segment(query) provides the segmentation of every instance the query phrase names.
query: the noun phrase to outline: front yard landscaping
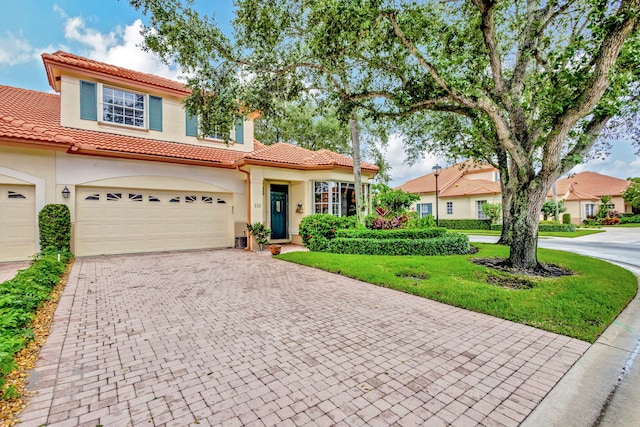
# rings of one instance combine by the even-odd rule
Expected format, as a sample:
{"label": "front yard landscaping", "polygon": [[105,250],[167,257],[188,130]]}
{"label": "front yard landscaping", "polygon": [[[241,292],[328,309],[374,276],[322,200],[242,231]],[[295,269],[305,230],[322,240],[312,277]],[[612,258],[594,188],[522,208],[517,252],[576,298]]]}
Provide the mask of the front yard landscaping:
{"label": "front yard landscaping", "polygon": [[313,267],[464,308],[591,342],[595,340],[635,296],[638,284],[636,278],[631,272],[603,261],[575,254],[551,250],[539,249],[539,258],[541,262],[554,265],[572,271],[573,275],[550,278],[516,275],[475,264],[471,259],[482,258],[508,258],[508,247],[486,244],[474,244],[479,250],[476,254],[437,256],[404,256],[358,255],[321,252],[291,252],[277,257],[284,260]]}
{"label": "front yard landscaping", "polygon": [[[563,232],[559,231],[555,232],[547,231],[539,231],[539,237],[557,237],[574,238],[594,234],[605,232],[605,229],[577,229],[573,232]],[[498,230],[455,230],[458,232],[463,233],[467,235],[475,235],[500,236],[502,231]]]}

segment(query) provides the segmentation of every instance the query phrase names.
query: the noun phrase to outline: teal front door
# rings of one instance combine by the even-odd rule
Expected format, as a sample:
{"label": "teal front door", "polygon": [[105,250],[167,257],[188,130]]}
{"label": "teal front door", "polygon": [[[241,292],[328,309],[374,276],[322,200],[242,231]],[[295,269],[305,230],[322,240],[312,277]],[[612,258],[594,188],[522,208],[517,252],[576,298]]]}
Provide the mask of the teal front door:
{"label": "teal front door", "polygon": [[288,234],[287,219],[288,205],[287,201],[288,197],[288,187],[285,185],[274,185],[276,184],[270,186],[271,226],[272,231],[271,235],[271,239],[288,239]]}

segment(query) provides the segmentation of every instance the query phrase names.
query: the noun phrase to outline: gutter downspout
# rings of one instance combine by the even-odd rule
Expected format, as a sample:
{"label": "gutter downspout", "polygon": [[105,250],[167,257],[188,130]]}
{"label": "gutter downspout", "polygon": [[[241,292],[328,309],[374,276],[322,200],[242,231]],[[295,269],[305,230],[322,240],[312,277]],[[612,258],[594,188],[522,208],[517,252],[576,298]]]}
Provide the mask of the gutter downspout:
{"label": "gutter downspout", "polygon": [[[240,165],[235,168],[240,172],[245,173],[247,180],[247,185],[246,189],[247,197],[247,223],[252,225],[251,212],[251,176],[250,172],[245,170],[241,169]],[[247,246],[246,250],[252,251],[252,236],[248,235],[247,238]]]}

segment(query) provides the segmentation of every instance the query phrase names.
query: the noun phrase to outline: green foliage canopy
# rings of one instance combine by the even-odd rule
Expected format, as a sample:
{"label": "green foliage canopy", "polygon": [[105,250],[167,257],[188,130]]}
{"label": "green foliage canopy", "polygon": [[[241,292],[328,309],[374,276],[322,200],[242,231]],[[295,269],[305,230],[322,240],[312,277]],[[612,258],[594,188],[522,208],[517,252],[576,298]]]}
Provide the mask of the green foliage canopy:
{"label": "green foliage canopy", "polygon": [[636,177],[634,178],[629,178],[631,184],[623,193],[623,199],[630,205],[635,208],[640,208],[640,177]]}
{"label": "green foliage canopy", "polygon": [[[296,98],[300,92],[316,88],[323,91],[342,117],[349,118],[354,111],[367,111],[373,120],[395,119],[415,135],[442,145],[451,142],[452,152],[492,161],[501,171],[506,230],[510,238],[510,263],[516,268],[533,269],[538,267],[536,251],[539,213],[551,184],[583,159],[612,118],[637,111],[640,88],[640,35],[637,30],[640,0],[586,0],[530,1],[460,0],[446,1],[321,1],[281,0],[270,2],[236,0],[235,44],[211,20],[172,0],[130,0],[133,5],[152,15],[145,44],[166,59],[179,62],[192,77],[187,81],[194,90],[186,106],[219,124],[238,111],[238,100],[243,107],[267,112],[276,97],[287,100]],[[460,132],[439,133],[443,121]]]}

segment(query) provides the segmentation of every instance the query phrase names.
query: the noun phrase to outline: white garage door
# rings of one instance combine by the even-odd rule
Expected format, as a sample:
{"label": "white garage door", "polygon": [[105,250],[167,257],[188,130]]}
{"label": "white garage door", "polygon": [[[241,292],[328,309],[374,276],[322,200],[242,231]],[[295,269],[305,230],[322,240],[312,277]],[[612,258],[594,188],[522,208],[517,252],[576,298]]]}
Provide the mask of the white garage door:
{"label": "white garage door", "polygon": [[9,261],[29,259],[35,252],[36,233],[35,210],[35,187],[26,185],[0,185],[0,261]]}
{"label": "white garage door", "polygon": [[193,249],[233,247],[233,221],[230,195],[221,193],[212,193],[106,188],[77,187],[76,199],[77,203],[75,234],[75,251],[77,255],[92,255]]}

